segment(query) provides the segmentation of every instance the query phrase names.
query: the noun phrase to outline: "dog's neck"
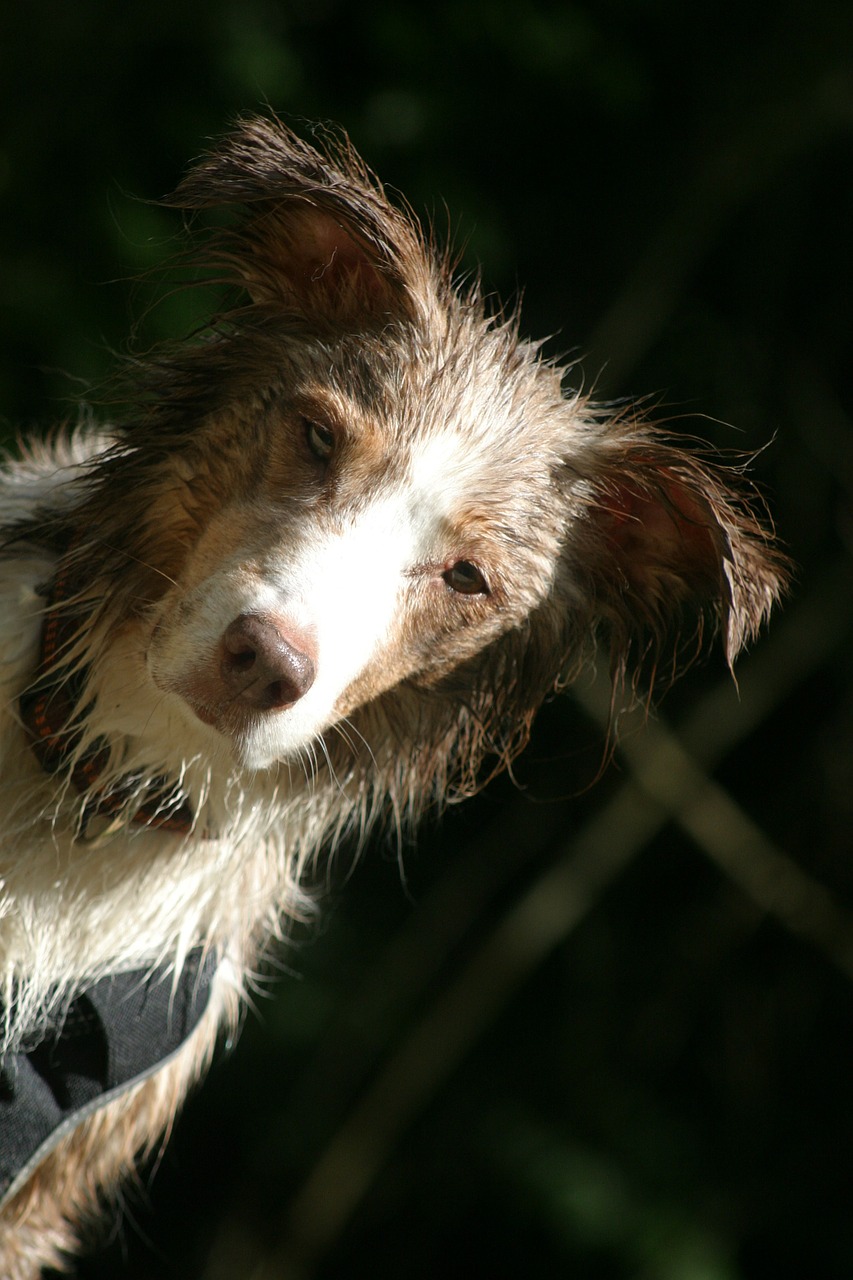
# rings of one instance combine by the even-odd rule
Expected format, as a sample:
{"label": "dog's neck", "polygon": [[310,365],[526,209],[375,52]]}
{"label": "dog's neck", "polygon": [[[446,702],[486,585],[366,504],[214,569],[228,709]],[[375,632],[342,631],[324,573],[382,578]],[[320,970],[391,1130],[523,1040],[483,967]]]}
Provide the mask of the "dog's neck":
{"label": "dog's neck", "polygon": [[36,758],[48,774],[67,773],[79,792],[90,797],[83,812],[81,834],[95,817],[114,822],[127,822],[184,835],[193,829],[194,814],[179,787],[164,777],[156,780],[139,800],[139,778],[132,774],[101,790],[96,786],[108,763],[109,747],[102,739],[79,751],[81,731],[77,720],[85,685],[85,670],[64,665],[80,624],[72,604],[71,571],[67,555],[60,563],[46,593],[47,600],[36,679],[19,698],[19,710]]}

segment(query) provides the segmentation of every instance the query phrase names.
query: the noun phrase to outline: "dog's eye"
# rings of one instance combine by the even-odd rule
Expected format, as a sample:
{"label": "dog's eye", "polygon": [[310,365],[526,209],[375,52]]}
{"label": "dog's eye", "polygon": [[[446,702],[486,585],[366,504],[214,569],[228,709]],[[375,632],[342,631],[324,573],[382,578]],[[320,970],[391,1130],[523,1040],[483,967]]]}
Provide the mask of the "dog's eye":
{"label": "dog's eye", "polygon": [[335,435],[330,429],[308,419],[304,419],[305,436],[309,449],[319,460],[326,461],[331,457],[335,447]]}
{"label": "dog's eye", "polygon": [[489,589],[484,576],[477,566],[470,562],[463,560],[456,562],[444,571],[443,576],[444,581],[455,593],[468,595],[481,594],[489,595]]}

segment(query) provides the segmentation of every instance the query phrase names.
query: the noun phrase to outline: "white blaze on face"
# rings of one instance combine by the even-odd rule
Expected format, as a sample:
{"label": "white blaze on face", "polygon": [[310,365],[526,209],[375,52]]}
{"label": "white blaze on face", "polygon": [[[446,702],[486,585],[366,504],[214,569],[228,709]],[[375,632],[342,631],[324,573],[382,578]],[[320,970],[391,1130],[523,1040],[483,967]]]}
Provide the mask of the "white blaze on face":
{"label": "white blaze on face", "polygon": [[264,563],[264,596],[269,595],[269,609],[315,637],[317,656],[315,683],[294,707],[273,719],[270,729],[292,741],[309,739],[326,724],[342,692],[356,679],[386,641],[403,600],[408,568],[417,560],[418,548],[401,493],[373,502],[351,520],[341,522],[332,530],[309,533],[295,555],[283,548]]}
{"label": "white blaze on face", "polygon": [[313,630],[317,641],[317,678],[309,693],[280,718],[274,732],[308,738],[326,725],[339,698],[391,640],[412,584],[411,570],[421,565],[435,563],[454,551],[447,541],[448,520],[458,500],[458,472],[455,485],[453,460],[458,457],[458,438],[443,434],[426,441],[413,456],[407,476],[348,520],[344,518],[332,531],[309,536],[296,558],[283,549],[266,570],[279,602],[277,607],[297,624]]}
{"label": "white blaze on face", "polygon": [[307,509],[304,523],[286,540],[269,540],[270,523],[258,521],[268,540],[261,545],[241,545],[229,551],[228,562],[182,590],[179,618],[164,617],[151,648],[150,661],[156,684],[175,690],[188,686],[203,668],[215,682],[221,638],[231,621],[246,613],[273,617],[296,636],[309,637],[316,655],[314,682],[295,704],[271,713],[247,715],[234,746],[244,764],[261,768],[304,748],[334,721],[341,695],[386,651],[389,655],[412,589],[412,570],[424,565],[438,565],[457,550],[448,541],[449,521],[465,483],[458,467],[459,440],[449,432],[424,441],[411,456],[409,468],[388,490],[348,513],[320,508]]}
{"label": "white blaze on face", "polygon": [[[464,447],[458,434],[449,431],[427,437],[413,449],[409,470],[412,506],[422,513],[430,522],[431,532],[447,522],[466,493],[466,488],[478,468],[479,457],[469,444]],[[451,553],[454,548],[444,548]]]}

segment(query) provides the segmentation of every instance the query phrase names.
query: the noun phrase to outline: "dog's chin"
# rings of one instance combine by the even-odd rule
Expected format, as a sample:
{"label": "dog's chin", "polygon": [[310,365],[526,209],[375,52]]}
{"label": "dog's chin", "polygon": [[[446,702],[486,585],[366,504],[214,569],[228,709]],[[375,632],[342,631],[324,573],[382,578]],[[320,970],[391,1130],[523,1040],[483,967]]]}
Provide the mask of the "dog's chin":
{"label": "dog's chin", "polygon": [[248,735],[229,741],[231,752],[236,764],[246,772],[266,772],[285,762],[289,753],[275,750],[270,744]]}
{"label": "dog's chin", "polygon": [[201,724],[208,730],[210,743],[227,752],[239,767],[248,771],[270,770],[280,764],[299,759],[316,739],[319,731],[305,723],[305,717],[292,709],[285,708],[275,712],[253,712],[234,703],[214,705],[197,701],[185,695],[180,698],[186,712],[196,725]]}

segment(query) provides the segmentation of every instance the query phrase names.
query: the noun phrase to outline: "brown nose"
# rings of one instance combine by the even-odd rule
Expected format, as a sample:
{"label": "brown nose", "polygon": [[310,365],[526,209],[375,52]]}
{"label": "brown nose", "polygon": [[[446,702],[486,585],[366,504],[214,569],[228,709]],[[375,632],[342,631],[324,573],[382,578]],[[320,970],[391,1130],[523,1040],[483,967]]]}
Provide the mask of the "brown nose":
{"label": "brown nose", "polygon": [[304,650],[313,648],[306,638],[291,631],[286,637],[275,620],[262,614],[243,614],[230,623],[223,636],[221,671],[223,680],[235,700],[259,711],[276,711],[291,705],[304,696],[313,684],[315,676],[315,663],[313,654]]}

